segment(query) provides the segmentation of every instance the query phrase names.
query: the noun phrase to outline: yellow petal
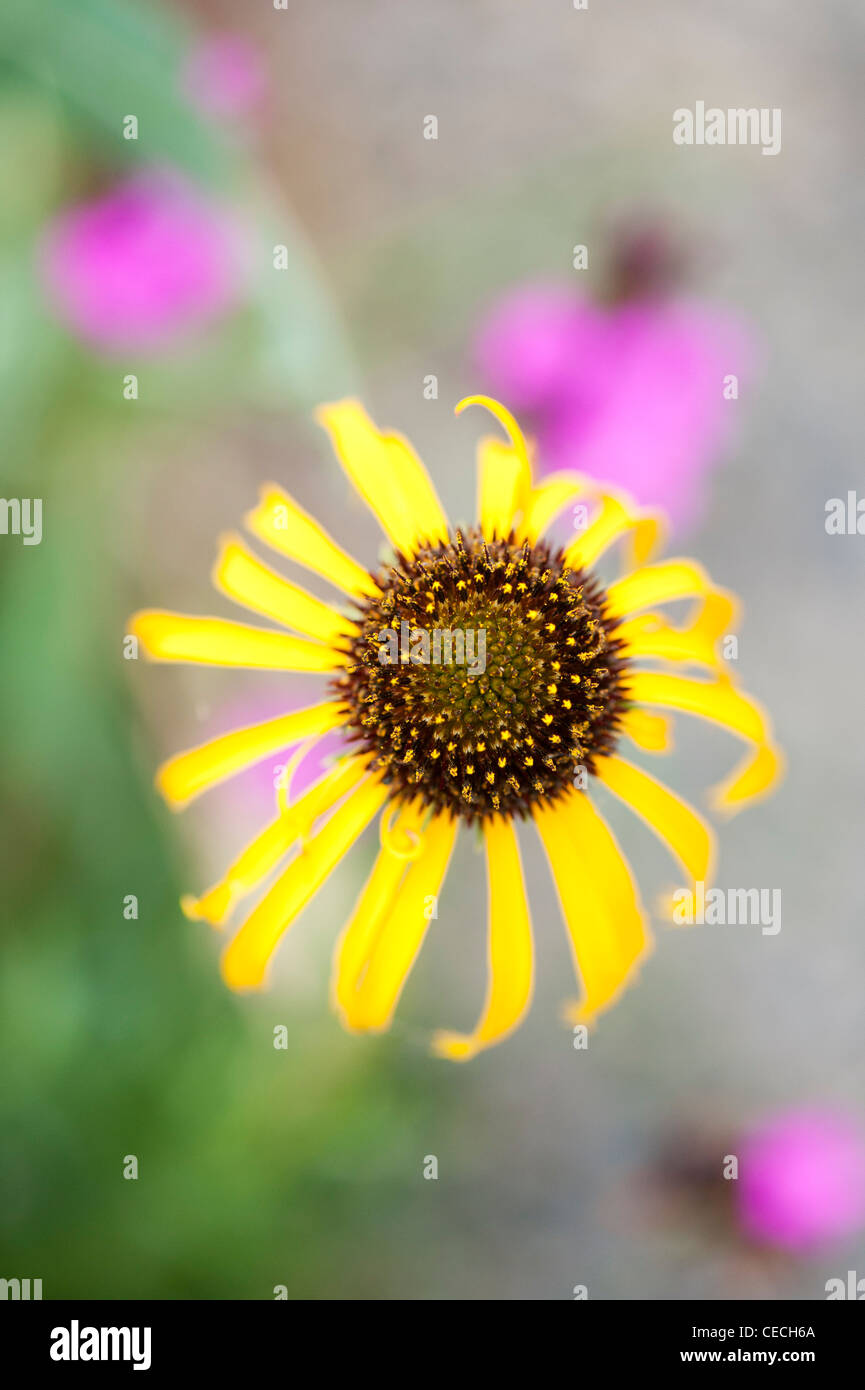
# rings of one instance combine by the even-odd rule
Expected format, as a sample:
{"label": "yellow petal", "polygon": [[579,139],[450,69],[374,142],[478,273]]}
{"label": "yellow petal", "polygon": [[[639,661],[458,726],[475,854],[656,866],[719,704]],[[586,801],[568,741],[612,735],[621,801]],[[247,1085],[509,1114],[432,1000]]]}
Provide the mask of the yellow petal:
{"label": "yellow petal", "polygon": [[567,1016],[574,1023],[589,1022],[602,1010],[612,1004],[633,976],[634,970],[649,950],[639,897],[627,865],[612,835],[583,792],[574,792],[535,812],[535,817],[554,876],[576,964],[585,991],[581,1004],[570,1009]]}
{"label": "yellow petal", "polygon": [[432,818],[423,833],[421,851],[417,859],[412,862],[389,914],[380,926],[366,973],[353,999],[350,1015],[351,1026],[360,1030],[381,1030],[388,1027],[403,987],[421,947],[428,927],[434,900],[438,896],[447,868],[457,831],[457,820],[444,813]]}
{"label": "yellow petal", "polygon": [[376,516],[395,549],[405,555],[412,555],[422,542],[436,543],[447,539],[447,520],[427,472],[407,440],[397,434],[378,431],[359,402],[351,399],[318,407],[315,418],[329,433],[336,453],[348,476]]}
{"label": "yellow petal", "polygon": [[327,604],[281,576],[264,564],[247,548],[239,537],[229,536],[224,539],[212,575],[215,586],[230,598],[255,612],[328,645],[345,644],[345,639],[357,635],[358,627]]}
{"label": "yellow petal", "polygon": [[337,702],[329,701],[231,732],[173,757],[162,765],[156,774],[156,785],[164,797],[175,809],[186,804],[200,793],[269,755],[314,735],[321,735],[344,723],[345,716]]}
{"label": "yellow petal", "polygon": [[654,672],[633,672],[626,677],[628,698],[646,704],[667,707],[702,717],[719,724],[756,745],[729,779],[714,789],[711,795],[714,809],[730,815],[741,808],[749,801],[764,794],[783,773],[783,755],[774,745],[768,719],[757,702],[739,692],[728,678],[707,682]]}
{"label": "yellow petal", "polygon": [[529,1007],[532,992],[533,948],[531,927],[517,837],[512,823],[499,816],[484,824],[488,868],[489,922],[488,948],[489,974],[486,1002],[477,1026],[472,1035],[441,1030],[434,1036],[432,1046],[438,1055],[455,1060],[468,1060],[482,1049],[500,1041],[516,1027]]}
{"label": "yellow petal", "polygon": [[491,413],[504,428],[509,438],[507,443],[491,438],[483,438],[478,447],[478,485],[480,524],[485,536],[507,537],[522,520],[531,494],[532,474],[528,445],[513,415],[498,402],[487,396],[476,395],[462,399],[455,408],[455,415],[472,405],[481,405]]}
{"label": "yellow petal", "polygon": [[775,745],[765,744],[758,747],[756,754],[748,753],[727,780],[712,790],[712,807],[721,814],[732,815],[749,802],[763,798],[784,775],[785,759],[782,751]]}
{"label": "yellow petal", "polygon": [[683,867],[690,888],[696,880],[706,882],[713,876],[714,842],[711,830],[693,809],[665,786],[640,769],[615,755],[611,755],[597,761],[596,773],[601,782],[631,807],[667,846]]}
{"label": "yellow petal", "polygon": [[215,926],[223,924],[238,900],[254,891],[297,841],[305,837],[319,817],[329,810],[360,781],[366,770],[368,759],[364,757],[347,758],[326,772],[298,799],[264,828],[244,849],[219,882],[197,899],[187,894],[180,904],[189,920],[205,920]]}
{"label": "yellow petal", "polygon": [[610,616],[625,615],[661,603],[686,597],[702,597],[711,587],[708,575],[696,562],[680,559],[673,559],[639,569],[610,586],[607,592],[607,611]]}
{"label": "yellow petal", "polygon": [[155,660],[301,672],[325,672],[337,669],[345,664],[345,655],[329,647],[283,633],[215,618],[192,616],[157,610],[147,610],[136,613],[130,623],[129,632],[137,637],[146,655]]}
{"label": "yellow petal", "polygon": [[527,457],[507,443],[493,437],[485,437],[479,443],[477,453],[478,485],[478,506],[481,529],[485,537],[507,538],[525,511],[531,484],[530,469]]}
{"label": "yellow petal", "polygon": [[629,537],[631,561],[638,566],[644,566],[664,545],[667,537],[668,527],[666,515],[661,511],[647,508],[635,511],[635,521]]}
{"label": "yellow petal", "polygon": [[667,752],[672,746],[670,722],[667,718],[635,707],[630,707],[620,716],[619,727],[622,733],[644,751],[653,752]]}
{"label": "yellow petal", "polygon": [[599,510],[594,520],[565,548],[564,559],[567,566],[576,570],[592,566],[605,549],[633,525],[633,515],[620,498],[608,493],[601,496]]}
{"label": "yellow petal", "polygon": [[732,595],[720,590],[710,592],[698,606],[697,616],[689,626],[681,628],[668,624],[659,614],[645,614],[626,620],[615,631],[616,639],[624,643],[624,655],[636,658],[644,657],[706,665],[719,670],[724,657],[716,650],[719,640],[730,633],[737,620],[737,605]]}
{"label": "yellow petal", "polygon": [[387,790],[377,779],[370,777],[354,790],[347,799],[329,818],[275,882],[227,947],[222,959],[222,974],[227,984],[234,989],[257,988],[263,983],[270,959],[283,934],[326,879],[339,861],[381,808],[387,798]]}
{"label": "yellow petal", "polygon": [[419,856],[423,846],[422,831],[427,812],[421,800],[400,807],[392,826],[387,816],[382,819],[382,846],[371,875],[361,895],[351,919],[339,938],[334,954],[331,987],[332,1002],[348,1028],[354,1026],[353,1006],[357,990],[384,921],[391,910],[409,863]]}
{"label": "yellow petal", "polygon": [[570,543],[574,554],[566,562],[574,568],[590,566],[608,546],[621,536],[628,536],[631,564],[644,565],[660,547],[666,535],[666,519],[660,511],[639,508],[629,495],[619,490],[614,493],[601,487],[592,479],[575,472],[552,473],[531,492],[526,505],[523,522],[517,529],[517,537],[534,543],[567,503],[578,497],[588,500],[600,500],[602,504],[599,513],[585,530]]}
{"label": "yellow petal", "polygon": [[659,672],[632,671],[623,677],[628,698],[642,704],[657,705],[693,714],[717,723],[756,743],[767,741],[767,727],[764,715],[756,702],[741,694],[728,679],[702,681]]}
{"label": "yellow petal", "polygon": [[588,478],[578,473],[568,471],[548,475],[543,481],[533,488],[528,499],[522,524],[517,529],[518,540],[528,539],[533,545],[565,506],[577,496],[597,496],[597,488]]}
{"label": "yellow petal", "polygon": [[251,532],[278,552],[324,578],[353,597],[376,596],[380,591],[373,577],[348,555],[298,503],[280,488],[271,484],[262,488],[258,506],[245,517],[245,524]]}

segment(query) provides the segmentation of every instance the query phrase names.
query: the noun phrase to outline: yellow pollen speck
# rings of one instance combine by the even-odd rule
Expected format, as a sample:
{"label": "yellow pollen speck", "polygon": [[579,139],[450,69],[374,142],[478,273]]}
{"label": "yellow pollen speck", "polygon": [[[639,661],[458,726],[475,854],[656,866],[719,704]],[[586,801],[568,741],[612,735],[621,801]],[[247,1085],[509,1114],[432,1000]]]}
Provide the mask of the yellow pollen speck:
{"label": "yellow pollen speck", "polygon": [[550,683],[547,687],[547,693],[554,696],[557,692],[557,685],[554,683]]}

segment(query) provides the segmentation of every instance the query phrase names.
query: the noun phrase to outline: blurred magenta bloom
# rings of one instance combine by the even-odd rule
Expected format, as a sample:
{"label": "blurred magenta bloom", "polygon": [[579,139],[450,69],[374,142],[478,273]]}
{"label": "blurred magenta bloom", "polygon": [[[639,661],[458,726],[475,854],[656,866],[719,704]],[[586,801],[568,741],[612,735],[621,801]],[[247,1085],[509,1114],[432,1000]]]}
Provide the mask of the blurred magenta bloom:
{"label": "blurred magenta bloom", "polygon": [[496,304],[481,325],[476,341],[476,359],[488,390],[507,401],[516,414],[528,418],[538,443],[541,470],[572,468],[629,490],[642,504],[661,504],[675,523],[693,522],[700,508],[703,479],[725,441],[737,405],[724,397],[724,378],[734,374],[740,382],[749,365],[748,343],[741,327],[724,314],[658,292],[605,305],[591,302],[562,287],[530,286],[511,291]]}
{"label": "blurred magenta bloom", "polygon": [[184,334],[205,326],[233,305],[241,286],[237,236],[226,215],[206,201],[189,183],[173,173],[152,172],[132,178],[100,198],[62,213],[46,231],[41,252],[41,270],[46,293],[57,315],[74,334],[99,351],[159,351]]}
{"label": "blurred magenta bloom", "polygon": [[195,46],[184,70],[183,84],[190,102],[205,115],[218,118],[242,116],[254,109],[262,99],[267,86],[265,69],[259,49],[244,34],[220,33],[203,39]]}
{"label": "blurred magenta bloom", "polygon": [[830,1111],[800,1110],[788,1112],[757,1127],[748,1134],[740,1150],[739,1178],[735,1186],[740,1223],[748,1236],[759,1243],[801,1253],[855,1233],[865,1222],[865,1140],[849,1119]]}

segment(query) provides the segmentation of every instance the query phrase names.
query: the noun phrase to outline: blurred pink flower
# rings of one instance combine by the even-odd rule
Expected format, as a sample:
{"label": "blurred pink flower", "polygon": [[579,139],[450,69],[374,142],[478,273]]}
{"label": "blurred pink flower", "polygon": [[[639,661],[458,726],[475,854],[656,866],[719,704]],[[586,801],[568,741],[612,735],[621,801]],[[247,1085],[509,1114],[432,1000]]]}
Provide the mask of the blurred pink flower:
{"label": "blurred pink flower", "polygon": [[187,331],[201,328],[232,306],[240,287],[239,245],[226,215],[205,200],[190,184],[174,173],[151,172],[131,178],[102,197],[62,213],[46,231],[40,253],[43,284],[52,307],[72,332],[91,346],[108,353],[160,350]]}
{"label": "blurred pink flower", "polygon": [[259,49],[245,35],[234,33],[221,33],[204,38],[194,48],[183,72],[183,85],[190,102],[205,115],[220,118],[241,116],[252,110],[262,99],[267,86],[265,69]]}
{"label": "blurred pink flower", "polygon": [[476,359],[486,387],[529,420],[538,442],[540,469],[573,468],[627,489],[643,504],[661,504],[675,523],[693,522],[700,508],[702,480],[724,443],[735,405],[724,397],[724,378],[731,374],[741,381],[749,366],[748,344],[743,329],[725,314],[657,293],[604,305],[590,302],[561,287],[529,286],[510,292],[494,306],[481,325],[476,341]]}
{"label": "blurred pink flower", "polygon": [[854,1233],[865,1223],[865,1139],[847,1118],[828,1110],[794,1110],[753,1128],[740,1147],[739,1179],[734,1186],[740,1224],[748,1236],[757,1243],[803,1253]]}

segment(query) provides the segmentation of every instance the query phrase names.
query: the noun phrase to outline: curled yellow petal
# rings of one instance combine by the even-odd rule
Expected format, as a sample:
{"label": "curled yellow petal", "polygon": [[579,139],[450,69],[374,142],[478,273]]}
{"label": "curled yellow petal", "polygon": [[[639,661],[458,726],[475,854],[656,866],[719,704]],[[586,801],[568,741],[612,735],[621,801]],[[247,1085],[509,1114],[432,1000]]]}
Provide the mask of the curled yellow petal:
{"label": "curled yellow petal", "polygon": [[638,569],[610,586],[607,592],[607,613],[611,616],[621,616],[665,602],[688,597],[703,597],[712,586],[703,567],[691,560],[673,559]]}
{"label": "curled yellow petal", "polygon": [[620,716],[619,727],[622,733],[644,751],[653,752],[666,752],[672,747],[672,738],[670,721],[662,715],[653,714],[636,707],[630,707]]}
{"label": "curled yellow petal", "polygon": [[321,735],[337,727],[345,720],[338,702],[328,701],[225,734],[173,757],[162,765],[156,774],[156,785],[164,797],[176,810],[204,791],[265,757],[313,735]]}
{"label": "curled yellow petal", "polygon": [[484,835],[487,855],[489,907],[488,948],[488,983],[486,1001],[478,1024],[471,1035],[442,1030],[433,1037],[432,1048],[438,1055],[455,1060],[468,1060],[481,1050],[500,1041],[516,1028],[529,1006],[532,990],[533,968],[533,941],[518,843],[513,824],[500,816],[484,823]]}
{"label": "curled yellow petal", "polygon": [[328,645],[340,644],[357,633],[357,626],[337,612],[332,607],[281,576],[264,564],[247,548],[239,537],[229,536],[223,540],[212,575],[213,582],[220,591],[236,602],[263,616]]}
{"label": "curled yellow petal", "polygon": [[259,505],[244,517],[249,531],[278,552],[315,573],[353,597],[376,596],[380,592],[373,577],[348,555],[298,503],[279,487],[271,484],[261,488]]}
{"label": "curled yellow petal", "polygon": [[485,437],[478,446],[478,484],[480,523],[484,535],[506,537],[522,520],[531,494],[532,472],[528,446],[516,420],[506,408],[489,396],[477,395],[465,398],[455,406],[455,415],[472,405],[480,405],[489,411],[505,429],[509,439],[508,443]]}
{"label": "curled yellow petal", "polygon": [[628,494],[602,487],[590,477],[569,470],[550,474],[529,493],[522,522],[517,528],[517,538],[535,543],[563,508],[575,499],[601,502],[600,509],[592,521],[566,548],[566,563],[574,568],[591,566],[609,545],[622,537],[627,537],[628,547],[626,552],[632,565],[644,566],[663,544],[667,529],[666,517],[659,510],[640,508]]}
{"label": "curled yellow petal", "polygon": [[729,816],[734,814],[745,805],[768,794],[784,774],[786,763],[782,750],[773,744],[764,744],[759,746],[755,754],[747,753],[730,777],[712,790],[712,806],[716,812]]}
{"label": "curled yellow petal", "polygon": [[527,500],[523,521],[517,528],[517,538],[521,540],[528,539],[533,545],[567,504],[577,497],[598,495],[596,485],[583,475],[569,470],[550,474],[532,489]]}
{"label": "curled yellow petal", "polygon": [[566,548],[564,554],[565,565],[573,569],[589,568],[610,544],[611,544],[632,525],[632,515],[620,499],[609,493],[600,498],[600,508],[595,517],[589,524]]}
{"label": "curled yellow petal", "polygon": [[696,715],[717,723],[756,743],[767,742],[768,730],[764,714],[756,702],[740,693],[728,679],[703,681],[660,672],[633,671],[625,674],[624,683],[628,698],[643,704],[657,705]]}
{"label": "curled yellow petal", "polygon": [[371,874],[359,899],[352,917],[339,938],[334,953],[331,986],[332,1003],[347,1027],[355,1026],[354,1003],[358,989],[384,921],[390,913],[409,864],[419,857],[423,849],[423,827],[428,813],[422,802],[418,800],[400,808],[392,824],[387,816],[382,818],[382,846]]}
{"label": "curled yellow petal", "polygon": [[732,595],[720,590],[712,590],[698,605],[696,618],[686,627],[677,627],[668,623],[658,614],[643,614],[623,621],[615,631],[615,637],[624,644],[623,656],[636,658],[645,657],[678,662],[699,664],[720,670],[724,655],[718,651],[718,644],[722,637],[729,635],[738,618],[738,607]]}
{"label": "curled yellow petal", "polygon": [[368,758],[348,758],[327,771],[299,798],[265,827],[244,849],[219,881],[199,898],[186,895],[180,904],[189,920],[205,920],[216,927],[224,923],[237,901],[255,890],[297,841],[304,839],[320,816],[329,810],[360,781],[366,770]]}
{"label": "curled yellow petal", "polygon": [[224,981],[235,990],[257,988],[263,983],[270,959],[283,934],[330,874],[335,866],[381,808],[387,798],[387,791],[377,779],[370,777],[357,787],[329,818],[278,878],[229,944],[223,955],[221,968]]}
{"label": "curled yellow petal", "polygon": [[591,522],[565,549],[565,564],[574,569],[591,568],[609,547],[624,536],[629,537],[632,562],[643,565],[663,540],[665,523],[661,513],[641,511],[627,494],[603,491],[598,494],[600,506]]}
{"label": "curled yellow petal", "polygon": [[345,655],[329,647],[284,633],[215,618],[192,616],[157,610],[144,610],[133,616],[128,631],[137,637],[146,655],[152,660],[302,672],[328,672],[345,665]]}
{"label": "curled yellow petal", "polygon": [[569,1009],[567,1015],[573,1023],[588,1022],[614,1002],[650,949],[637,889],[616,841],[583,792],[574,792],[535,812],[535,819],[553,872],[576,965],[585,993],[580,1004]]}
{"label": "curled yellow petal", "polygon": [[495,417],[508,435],[512,448],[521,455],[531,475],[531,467],[528,446],[519,424],[509,410],[493,398],[479,393],[462,399],[454,408],[454,413],[458,415],[471,405],[480,405]]}
{"label": "curled yellow petal", "polygon": [[478,480],[478,505],[481,529],[485,537],[508,537],[525,510],[530,488],[530,470],[526,457],[510,445],[493,437],[486,437],[479,442],[477,454]]}
{"label": "curled yellow petal", "polygon": [[596,773],[600,781],[625,802],[655,833],[678,860],[691,884],[697,880],[707,882],[712,876],[714,864],[714,838],[711,830],[695,811],[668,788],[645,772],[615,754],[596,761]]}
{"label": "curled yellow petal", "polygon": [[783,756],[774,743],[768,719],[758,703],[738,690],[727,677],[712,681],[701,681],[655,672],[632,672],[626,676],[626,692],[630,700],[680,710],[715,722],[754,744],[755,748],[738,767],[732,777],[714,789],[711,796],[714,809],[731,815],[753,798],[764,795],[783,772]]}
{"label": "curled yellow petal", "polygon": [[635,511],[635,520],[629,536],[632,562],[638,566],[644,566],[664,546],[668,532],[668,522],[665,514],[659,510],[645,508]]}
{"label": "curled yellow petal", "polygon": [[406,439],[395,433],[383,433],[376,429],[360,402],[349,399],[319,407],[315,417],[330,435],[335,451],[346,473],[378,519],[395,549],[406,555],[412,555],[420,542],[443,542],[447,537],[447,519],[425,468]]}
{"label": "curled yellow petal", "polygon": [[410,865],[389,913],[380,924],[365,974],[345,1013],[348,1025],[358,1030],[375,1031],[388,1028],[402,990],[422,945],[447,868],[457,831],[457,820],[443,813],[433,817],[424,829],[420,854]]}

